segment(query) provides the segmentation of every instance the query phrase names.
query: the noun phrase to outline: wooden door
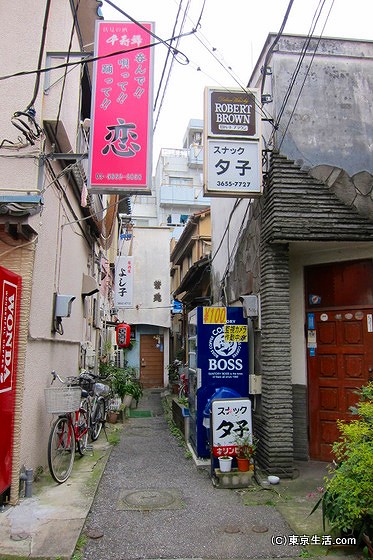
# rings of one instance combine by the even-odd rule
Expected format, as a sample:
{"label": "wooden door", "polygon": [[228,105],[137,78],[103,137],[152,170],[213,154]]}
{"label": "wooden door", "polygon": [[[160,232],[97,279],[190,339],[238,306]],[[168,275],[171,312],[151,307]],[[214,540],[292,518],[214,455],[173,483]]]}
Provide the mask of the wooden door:
{"label": "wooden door", "polygon": [[337,419],[351,419],[350,406],[356,403],[358,397],[354,392],[372,378],[373,372],[373,308],[368,309],[326,310],[313,313],[316,338],[316,346],[313,351],[308,349],[309,422],[310,434],[310,455],[312,459],[328,461],[332,460],[331,444],[338,439],[339,433],[336,423]]}
{"label": "wooden door", "polygon": [[140,337],[140,381],[142,384],[143,388],[149,388],[164,387],[164,382],[163,375],[164,367],[163,336],[142,334]]}

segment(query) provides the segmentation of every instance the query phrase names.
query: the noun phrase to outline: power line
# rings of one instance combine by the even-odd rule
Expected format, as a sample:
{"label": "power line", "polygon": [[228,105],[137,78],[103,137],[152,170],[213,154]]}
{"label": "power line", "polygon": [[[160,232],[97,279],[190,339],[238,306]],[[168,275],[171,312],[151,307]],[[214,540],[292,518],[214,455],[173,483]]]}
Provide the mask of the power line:
{"label": "power line", "polygon": [[[275,131],[280,128],[280,123],[284,114],[285,109],[288,103],[304,60],[307,53],[307,50],[312,40],[315,29],[324,7],[326,0],[320,0],[313,15],[312,21],[295,68],[291,77],[287,90],[285,94],[274,124],[274,128],[268,143],[271,143],[273,139]],[[283,140],[290,123],[289,122],[282,137],[281,144],[282,145]]]}
{"label": "power line", "polygon": [[[165,45],[167,49],[171,50],[173,52],[173,56],[177,59],[177,56],[181,54],[185,61],[187,65],[189,61],[187,57],[177,49],[167,43],[175,39],[168,40],[166,41],[157,36],[152,30],[149,30],[138,21],[118,7],[115,3],[110,0],[102,0],[108,4],[142,29],[147,32],[154,38],[161,43]],[[181,63],[180,59],[177,61]],[[190,33],[194,33],[194,29],[193,31]]]}
{"label": "power line", "polygon": [[[334,4],[334,0],[332,2],[330,8],[324,23],[321,33],[319,37],[315,48],[312,54],[310,62],[307,68],[300,88],[286,126],[278,149],[280,149],[284,140],[286,134],[290,125],[293,116],[301,95],[307,78],[309,74],[312,64],[320,43],[324,30],[329,18],[332,9]],[[322,7],[323,8],[325,1]]]}
{"label": "power line", "polygon": [[[47,72],[72,66],[77,66],[113,57],[118,55],[125,54],[154,47],[160,44],[165,44],[179,38],[190,35],[195,32],[195,30],[181,34],[179,37],[173,37],[169,39],[165,40],[160,39],[159,41],[136,47],[124,49],[103,55],[97,56],[93,56],[88,52],[86,57],[82,52],[82,60],[76,61],[74,62],[62,63],[58,65],[50,67],[46,67],[34,70],[16,72],[11,74],[0,76],[0,82],[9,79],[28,75],[45,73]],[[187,62],[184,64],[189,64],[189,59],[184,55]]]}
{"label": "power line", "polygon": [[[160,105],[153,129],[153,133],[155,131],[158,121],[162,108],[168,84],[170,79],[173,66],[174,58],[171,61],[167,77],[165,86],[163,92]],[[182,32],[185,23],[186,15],[190,5],[190,0],[188,0],[187,8],[184,12],[184,16],[180,28],[179,33]],[[168,51],[167,56],[165,62],[164,69],[160,81],[158,93],[160,90],[166,68],[170,51]],[[176,27],[178,19],[180,13],[183,0],[181,0],[179,5],[179,9],[176,17],[175,24],[173,32],[173,36],[176,31]],[[153,110],[155,110],[158,97],[158,95],[154,104]],[[176,47],[179,45],[180,39],[177,38]]]}

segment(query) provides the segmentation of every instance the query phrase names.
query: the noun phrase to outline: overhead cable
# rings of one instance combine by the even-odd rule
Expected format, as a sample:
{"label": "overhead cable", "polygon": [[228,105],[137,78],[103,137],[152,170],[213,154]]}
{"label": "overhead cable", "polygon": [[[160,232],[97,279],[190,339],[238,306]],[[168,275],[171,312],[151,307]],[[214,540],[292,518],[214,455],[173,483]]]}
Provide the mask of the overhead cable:
{"label": "overhead cable", "polygon": [[[173,37],[166,40],[159,40],[159,41],[136,47],[123,49],[95,57],[89,54],[84,57],[82,53],[82,59],[78,61],[60,64],[55,66],[51,66],[34,70],[16,72],[8,75],[0,76],[0,82],[12,78],[35,74],[40,74],[67,67],[74,66],[95,62],[99,60],[106,59],[122,54],[125,54],[149,48],[172,41],[178,38],[178,37]],[[179,37],[183,37],[194,33],[194,31],[190,31],[182,34]],[[189,64],[189,60],[185,57],[187,61],[185,64]]]}
{"label": "overhead cable", "polygon": [[303,90],[305,83],[310,71],[312,64],[320,43],[324,30],[329,18],[332,9],[334,4],[334,0],[332,0],[331,4],[321,32],[319,36],[314,50],[312,54],[310,62],[307,68],[300,88],[296,99],[292,109],[286,126],[283,132],[282,138],[280,143],[278,149],[280,149],[284,140],[284,139],[289,127],[296,108]]}
{"label": "overhead cable", "polygon": [[[170,79],[174,61],[176,59],[172,58],[170,66],[168,72],[165,86],[163,90],[161,101],[158,111],[158,112],[153,128],[153,132],[154,132],[157,126],[159,118],[163,105],[164,100],[166,95],[167,87]],[[180,26],[179,34],[183,31],[187,14],[189,9],[190,4],[190,0],[188,0],[188,3],[186,9],[184,10],[184,14],[183,19]],[[179,44],[180,40],[180,38],[178,38],[176,44],[176,48]],[[183,1],[181,0],[180,4],[180,8]],[[154,108],[155,110],[155,106],[154,104]]]}
{"label": "overhead cable", "polygon": [[283,32],[289,16],[294,0],[290,0],[284,17],[279,30],[272,44],[268,50],[263,64],[262,71],[263,75],[261,87],[261,95],[263,95],[264,87],[265,83],[266,69],[268,66],[269,59],[273,51]]}
{"label": "overhead cable", "polygon": [[[168,49],[171,50],[172,54],[180,64],[188,64],[189,60],[187,56],[174,47],[172,47],[169,43],[170,40],[166,41],[162,39],[158,36],[151,30],[149,30],[138,21],[118,7],[115,3],[110,0],[102,0],[108,4],[142,29],[146,31],[154,38],[162,44]],[[180,54],[183,59],[184,57],[185,62],[181,62],[181,60],[177,58]],[[193,34],[196,30],[192,30],[189,34]]]}

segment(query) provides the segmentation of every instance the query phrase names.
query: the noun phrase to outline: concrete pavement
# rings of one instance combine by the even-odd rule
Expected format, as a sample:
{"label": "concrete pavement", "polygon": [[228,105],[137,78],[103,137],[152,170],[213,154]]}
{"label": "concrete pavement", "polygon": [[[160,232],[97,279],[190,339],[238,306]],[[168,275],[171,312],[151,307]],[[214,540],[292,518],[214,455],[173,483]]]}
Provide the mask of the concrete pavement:
{"label": "concrete pavement", "polygon": [[[293,558],[302,555],[323,556],[332,554],[335,560],[347,554],[352,559],[361,557],[353,548],[330,547],[325,544],[309,547],[314,535],[323,535],[321,513],[309,514],[318,497],[326,471],[325,463],[298,463],[298,476],[293,480],[282,480],[275,486],[254,484],[247,488],[231,490],[213,487],[207,467],[198,467],[171,433],[162,409],[160,391],[146,391],[138,410],[139,417],[126,419],[124,424],[108,425],[109,440],[121,435],[119,445],[110,446],[103,433],[87,456],[76,460],[71,478],[63,485],[56,485],[48,474],[34,485],[32,498],[22,499],[20,505],[6,507],[0,514],[0,560],[14,557],[71,560],[78,544],[79,552],[75,552],[75,560],[197,559],[246,559]],[[258,472],[258,480],[265,483],[265,475]]]}

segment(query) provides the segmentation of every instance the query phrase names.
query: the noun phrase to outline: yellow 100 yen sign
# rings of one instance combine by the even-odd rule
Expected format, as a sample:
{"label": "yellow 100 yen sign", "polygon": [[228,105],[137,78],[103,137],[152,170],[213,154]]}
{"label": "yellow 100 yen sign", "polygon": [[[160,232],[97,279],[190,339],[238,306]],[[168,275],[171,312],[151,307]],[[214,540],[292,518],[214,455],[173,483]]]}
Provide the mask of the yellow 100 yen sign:
{"label": "yellow 100 yen sign", "polygon": [[248,332],[247,325],[224,325],[224,340],[227,342],[248,342]]}
{"label": "yellow 100 yen sign", "polygon": [[203,307],[203,324],[225,324],[227,320],[227,312],[226,307]]}

